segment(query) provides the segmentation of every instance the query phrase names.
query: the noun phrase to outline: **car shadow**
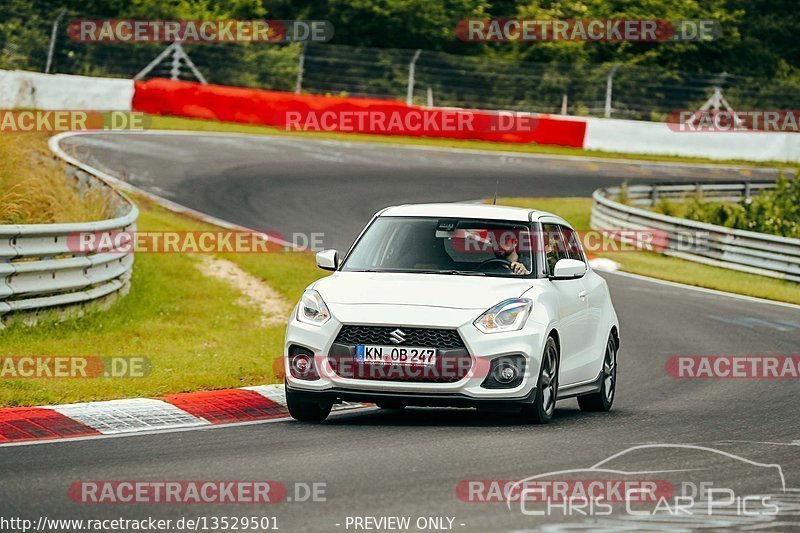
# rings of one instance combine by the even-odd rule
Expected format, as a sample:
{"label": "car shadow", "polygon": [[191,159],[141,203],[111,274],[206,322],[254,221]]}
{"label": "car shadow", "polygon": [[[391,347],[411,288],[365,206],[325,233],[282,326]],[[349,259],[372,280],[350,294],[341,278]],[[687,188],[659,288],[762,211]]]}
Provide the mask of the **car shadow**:
{"label": "car shadow", "polygon": [[[324,426],[395,427],[506,427],[531,425],[515,413],[503,412],[481,411],[474,409],[409,407],[399,410],[364,409],[331,417],[324,422]],[[616,419],[625,417],[624,411],[614,411],[603,413],[589,413],[581,411],[576,407],[557,407],[552,420],[547,426],[570,426],[596,422],[597,418]]]}

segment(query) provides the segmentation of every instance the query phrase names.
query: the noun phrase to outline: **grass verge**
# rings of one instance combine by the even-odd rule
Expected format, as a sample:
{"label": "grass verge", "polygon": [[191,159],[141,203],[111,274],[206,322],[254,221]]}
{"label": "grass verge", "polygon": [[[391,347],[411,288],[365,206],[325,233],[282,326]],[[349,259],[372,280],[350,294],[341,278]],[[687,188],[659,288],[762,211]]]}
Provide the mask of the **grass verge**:
{"label": "grass verge", "polygon": [[699,164],[733,164],[742,166],[763,167],[786,166],[783,162],[756,162],[736,160],[717,160],[672,156],[633,154],[595,151],[578,148],[533,144],[518,144],[497,142],[379,135],[352,133],[288,131],[283,128],[177,117],[150,115],[145,122],[150,129],[183,130],[274,135],[336,140],[350,142],[370,142],[466,149],[548,155],[593,157],[598,158],[674,162],[685,162]]}
{"label": "grass verge", "polygon": [[[769,278],[683,260],[651,252],[594,253],[597,257],[605,257],[620,263],[622,271],[685,284],[785,302],[800,304],[800,284],[787,281]],[[555,213],[568,221],[578,230],[589,229],[589,225],[592,200],[588,198],[498,198],[498,204],[538,209]]]}
{"label": "grass verge", "polygon": [[[156,395],[185,391],[245,386],[274,382],[273,361],[283,353],[284,325],[261,327],[257,310],[242,304],[240,296],[223,281],[203,274],[198,267],[199,256],[188,254],[142,254],[137,255],[130,293],[105,311],[62,322],[46,322],[31,328],[13,324],[0,333],[0,355],[9,356],[144,356],[150,359],[152,371],[144,378],[51,379],[0,379],[0,406],[37,405]],[[226,254],[221,256],[238,264],[242,269],[266,281],[293,305],[307,284],[323,275],[309,252],[308,253]],[[141,209],[139,231],[213,229],[206,225],[174,214],[141,198],[136,199]]]}

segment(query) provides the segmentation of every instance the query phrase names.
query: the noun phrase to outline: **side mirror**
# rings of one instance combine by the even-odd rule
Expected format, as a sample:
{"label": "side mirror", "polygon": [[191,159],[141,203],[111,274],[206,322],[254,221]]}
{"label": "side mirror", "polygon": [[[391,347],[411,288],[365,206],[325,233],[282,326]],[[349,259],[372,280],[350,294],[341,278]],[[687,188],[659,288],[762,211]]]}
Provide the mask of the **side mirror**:
{"label": "side mirror", "polygon": [[556,264],[550,277],[551,280],[563,280],[580,278],[586,273],[587,267],[585,263],[581,261],[573,259],[561,259]]}
{"label": "side mirror", "polygon": [[322,269],[327,270],[333,271],[337,269],[339,264],[338,257],[338,251],[333,249],[320,251],[316,255],[316,262],[318,267]]}

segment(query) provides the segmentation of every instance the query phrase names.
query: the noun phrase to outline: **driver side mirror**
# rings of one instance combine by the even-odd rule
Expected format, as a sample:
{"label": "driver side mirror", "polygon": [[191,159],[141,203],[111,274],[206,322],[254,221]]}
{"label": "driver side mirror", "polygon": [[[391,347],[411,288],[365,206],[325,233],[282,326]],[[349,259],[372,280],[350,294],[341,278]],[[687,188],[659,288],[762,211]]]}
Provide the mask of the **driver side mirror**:
{"label": "driver side mirror", "polygon": [[561,259],[555,264],[552,275],[550,277],[551,280],[561,280],[576,279],[581,277],[587,272],[587,267],[585,263],[581,261],[573,259]]}
{"label": "driver side mirror", "polygon": [[324,270],[335,271],[338,267],[339,264],[338,251],[333,249],[320,251],[316,255],[316,262],[318,267]]}

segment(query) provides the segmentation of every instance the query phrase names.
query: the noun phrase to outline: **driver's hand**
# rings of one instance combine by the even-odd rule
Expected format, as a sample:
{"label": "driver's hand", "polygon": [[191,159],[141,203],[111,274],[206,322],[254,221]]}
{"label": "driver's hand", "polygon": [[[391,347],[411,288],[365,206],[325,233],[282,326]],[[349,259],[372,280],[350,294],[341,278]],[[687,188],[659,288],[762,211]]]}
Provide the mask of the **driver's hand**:
{"label": "driver's hand", "polygon": [[511,270],[517,275],[526,275],[530,273],[522,263],[518,262],[514,261],[516,262],[511,262]]}

